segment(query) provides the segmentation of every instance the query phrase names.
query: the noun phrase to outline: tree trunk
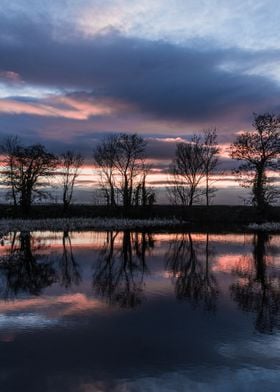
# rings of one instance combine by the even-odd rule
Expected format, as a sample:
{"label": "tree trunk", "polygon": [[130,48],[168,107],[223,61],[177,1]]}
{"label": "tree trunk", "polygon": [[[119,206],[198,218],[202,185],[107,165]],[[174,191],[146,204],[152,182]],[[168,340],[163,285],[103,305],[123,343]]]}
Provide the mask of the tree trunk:
{"label": "tree trunk", "polygon": [[22,211],[22,212],[25,216],[30,211],[31,203],[31,190],[27,189],[29,190],[23,190],[21,196],[20,204]]}
{"label": "tree trunk", "polygon": [[64,187],[63,198],[63,208],[64,212],[66,212],[69,206],[67,195],[67,187]]}
{"label": "tree trunk", "polygon": [[210,174],[206,173],[206,205],[208,208],[209,204],[209,175]]}
{"label": "tree trunk", "polygon": [[193,201],[195,190],[192,186],[190,190],[189,201],[189,206],[192,206],[193,205]]}
{"label": "tree trunk", "polygon": [[264,165],[261,165],[257,168],[253,188],[254,202],[259,209],[263,209],[265,206],[266,202],[265,198],[264,181],[265,172],[264,171]]}
{"label": "tree trunk", "polygon": [[129,189],[127,176],[126,175],[124,179],[123,196],[123,206],[125,207],[129,207],[130,205]]}
{"label": "tree trunk", "polygon": [[116,206],[115,197],[115,193],[114,188],[111,184],[110,186],[110,205],[114,207]]}

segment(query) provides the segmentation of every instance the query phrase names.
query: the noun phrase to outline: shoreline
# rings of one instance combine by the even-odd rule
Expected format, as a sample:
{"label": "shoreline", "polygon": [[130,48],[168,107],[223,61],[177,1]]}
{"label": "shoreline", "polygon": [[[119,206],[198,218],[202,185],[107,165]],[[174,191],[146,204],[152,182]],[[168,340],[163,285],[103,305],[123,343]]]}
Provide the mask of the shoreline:
{"label": "shoreline", "polygon": [[134,219],[98,218],[77,218],[73,217],[71,218],[60,218],[38,219],[0,219],[0,235],[5,235],[5,233],[16,231],[84,231],[88,230],[113,231],[157,229],[166,229],[180,226],[179,220],[157,219]]}
{"label": "shoreline", "polygon": [[125,208],[120,206],[114,207],[100,205],[71,205],[66,215],[61,204],[53,204],[33,205],[27,215],[23,216],[20,210],[11,206],[0,204],[0,235],[12,231],[73,231],[98,230],[102,231],[111,230],[115,231],[122,230],[173,232],[235,233],[264,231],[269,232],[280,232],[280,207],[276,206],[270,207],[263,213],[250,206],[221,206],[216,205],[206,206],[198,205],[192,206],[156,205],[148,207],[135,207]]}
{"label": "shoreline", "polygon": [[222,227],[216,226],[195,225],[190,222],[176,219],[139,219],[117,218],[106,218],[98,217],[94,218],[73,217],[69,218],[27,219],[22,218],[8,219],[0,219],[0,238],[11,232],[19,232],[50,231],[64,231],[68,232],[81,231],[139,231],[182,232],[215,232],[219,233],[226,232],[248,232],[252,233],[262,231],[260,232],[280,233],[280,223],[276,222],[252,223],[244,225]]}

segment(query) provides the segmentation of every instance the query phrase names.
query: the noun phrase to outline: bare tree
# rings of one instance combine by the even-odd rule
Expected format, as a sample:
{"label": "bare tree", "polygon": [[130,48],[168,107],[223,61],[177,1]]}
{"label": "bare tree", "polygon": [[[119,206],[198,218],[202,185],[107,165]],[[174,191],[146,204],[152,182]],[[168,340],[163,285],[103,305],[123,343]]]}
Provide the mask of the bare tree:
{"label": "bare tree", "polygon": [[244,132],[239,135],[236,140],[231,146],[231,158],[244,162],[239,167],[238,173],[241,175],[241,186],[252,186],[253,199],[252,197],[253,204],[262,209],[275,199],[276,194],[275,190],[270,184],[270,180],[267,174],[267,169],[274,169],[279,166],[280,148],[280,116],[268,113],[260,115],[254,114],[254,119],[253,123],[254,131]]}
{"label": "bare tree", "polygon": [[80,173],[80,169],[84,162],[82,155],[69,150],[62,154],[60,162],[61,166],[61,173],[63,189],[63,206],[65,211],[68,209],[72,201],[74,188],[77,178]]}
{"label": "bare tree", "polygon": [[214,181],[212,178],[213,173],[215,172],[219,163],[219,159],[218,155],[220,151],[217,142],[217,135],[215,127],[214,129],[208,129],[204,131],[204,135],[203,146],[204,144],[203,153],[204,166],[205,176],[205,191],[206,205],[209,206],[211,198],[214,196],[216,189],[213,187]]}
{"label": "bare tree", "polygon": [[[202,199],[200,198],[205,195],[207,207],[210,203],[211,197],[213,197],[215,190],[213,187],[214,180],[212,178],[213,173],[216,169],[219,163],[218,154],[220,150],[217,144],[217,138],[216,129],[208,129],[203,132],[203,134],[193,135],[190,142],[182,143],[177,144],[177,148],[175,154],[175,158],[171,166],[172,183],[173,187],[169,188],[169,192],[171,199],[175,204],[179,204],[192,206],[196,202]],[[203,189],[202,185],[205,181],[205,189]]]}
{"label": "bare tree", "polygon": [[118,139],[116,144],[117,146],[117,150],[115,166],[121,177],[120,190],[122,197],[124,207],[128,207],[132,205],[133,197],[133,193],[136,186],[139,181],[139,176],[142,170],[146,143],[143,138],[135,134],[130,135],[126,134],[121,134],[117,136]]}
{"label": "bare tree", "polygon": [[117,141],[116,136],[109,136],[99,144],[96,148],[94,152],[94,158],[97,165],[99,169],[100,179],[100,185],[105,195],[106,200],[108,205],[116,206],[116,202],[115,187],[116,187],[115,180],[115,174],[116,170],[115,166],[116,154],[116,143]]}
{"label": "bare tree", "polygon": [[139,182],[135,190],[134,203],[136,206],[143,205],[141,206],[153,205],[155,201],[155,193],[153,189],[152,188],[148,188],[146,183],[147,177],[151,168],[151,166],[146,164],[147,163],[143,162],[143,166],[141,172],[141,177]]}
{"label": "bare tree", "polygon": [[17,138],[6,141],[6,155],[4,159],[4,167],[2,171],[4,182],[9,188],[8,195],[12,198],[15,205],[20,205],[24,213],[28,212],[32,203],[36,199],[42,199],[48,197],[48,193],[43,189],[48,183],[49,178],[54,175],[54,170],[57,164],[57,160],[56,156],[46,150],[44,146],[40,144],[36,144],[26,147],[20,144]]}
{"label": "bare tree", "polygon": [[171,174],[173,178],[173,186],[171,189],[171,193],[173,197],[173,201],[180,204],[192,206],[194,202],[197,202],[205,192],[204,189],[198,188],[205,175],[204,149],[200,135],[193,135],[190,142],[186,143],[178,143],[175,154],[175,158],[171,166]]}
{"label": "bare tree", "polygon": [[[94,153],[95,161],[99,167],[101,180],[100,184],[105,193],[109,205],[116,206],[116,193],[121,197],[123,206],[128,207],[136,203],[136,199],[139,200],[139,184],[142,184],[142,190],[146,191],[146,185],[147,167],[145,164],[145,153],[146,143],[143,138],[135,134],[130,135],[123,133],[110,136],[98,145]],[[142,201],[144,200],[142,196]]]}
{"label": "bare tree", "polygon": [[15,173],[15,154],[19,146],[20,142],[19,138],[16,136],[10,136],[5,139],[2,146],[2,152],[4,156],[2,163],[2,168],[1,172],[3,176],[4,180],[4,185],[9,188],[7,195],[7,199],[12,199],[14,206],[17,206],[17,200],[15,186],[15,181],[14,177]]}

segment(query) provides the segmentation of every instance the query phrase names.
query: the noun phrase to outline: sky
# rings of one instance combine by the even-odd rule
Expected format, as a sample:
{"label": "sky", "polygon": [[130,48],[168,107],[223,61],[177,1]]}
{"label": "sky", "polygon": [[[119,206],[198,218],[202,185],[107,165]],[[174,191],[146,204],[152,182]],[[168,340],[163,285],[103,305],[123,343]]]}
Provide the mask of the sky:
{"label": "sky", "polygon": [[188,139],[189,135],[211,127],[217,127],[220,143],[226,146],[234,140],[235,134],[241,130],[251,129],[252,113],[280,112],[280,46],[279,35],[280,5],[277,0],[145,0],[47,0],[1,0],[0,17],[0,137],[17,134],[27,143],[40,141],[56,153],[72,147],[90,157],[97,142],[107,134],[116,132],[139,133],[149,141],[148,156],[160,165],[161,161],[172,159],[177,141]]}

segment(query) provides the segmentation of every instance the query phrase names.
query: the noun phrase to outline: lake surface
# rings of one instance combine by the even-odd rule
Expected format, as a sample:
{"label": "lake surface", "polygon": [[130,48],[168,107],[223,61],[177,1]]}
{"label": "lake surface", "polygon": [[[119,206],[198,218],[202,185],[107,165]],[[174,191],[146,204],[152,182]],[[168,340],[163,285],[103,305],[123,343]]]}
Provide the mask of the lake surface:
{"label": "lake surface", "polygon": [[261,234],[218,234],[155,234],[124,232],[107,232],[59,233],[47,232],[21,233],[11,233],[2,240],[0,253],[0,392],[91,391],[129,392],[145,391],[280,391],[280,236]]}

